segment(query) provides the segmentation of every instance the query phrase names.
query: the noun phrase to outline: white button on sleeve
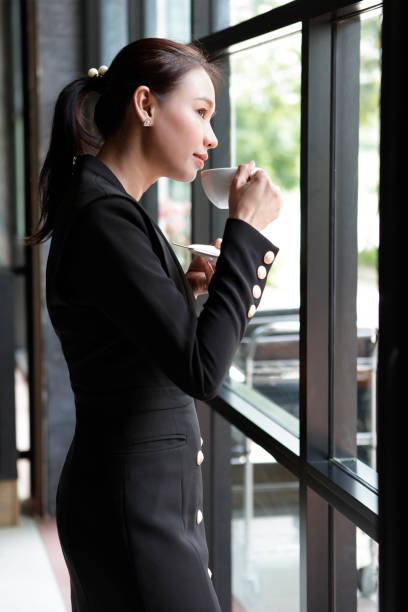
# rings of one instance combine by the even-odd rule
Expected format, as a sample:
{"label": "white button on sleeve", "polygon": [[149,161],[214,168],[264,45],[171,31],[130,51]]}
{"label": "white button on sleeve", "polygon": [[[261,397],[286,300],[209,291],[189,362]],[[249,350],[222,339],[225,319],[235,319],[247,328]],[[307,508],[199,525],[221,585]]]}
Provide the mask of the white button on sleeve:
{"label": "white button on sleeve", "polygon": [[274,259],[275,259],[275,255],[273,251],[267,251],[264,256],[264,263],[268,265],[273,263]]}
{"label": "white button on sleeve", "polygon": [[252,304],[249,309],[247,313],[248,318],[252,318],[254,315],[256,311],[256,306],[253,304]]}
{"label": "white button on sleeve", "polygon": [[262,280],[266,278],[267,272],[266,268],[262,265],[258,267],[257,271],[257,275],[260,280]]}
{"label": "white button on sleeve", "polygon": [[261,287],[258,285],[254,285],[252,289],[252,294],[254,298],[254,299],[258,299],[261,297],[262,291]]}

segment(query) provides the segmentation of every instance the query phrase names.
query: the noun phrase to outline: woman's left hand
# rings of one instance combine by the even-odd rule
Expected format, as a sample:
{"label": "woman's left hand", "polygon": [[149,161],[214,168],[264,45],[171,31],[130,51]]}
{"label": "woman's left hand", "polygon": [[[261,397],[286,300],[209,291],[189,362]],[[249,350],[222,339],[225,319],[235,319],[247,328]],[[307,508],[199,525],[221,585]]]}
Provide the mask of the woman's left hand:
{"label": "woman's left hand", "polygon": [[[207,293],[209,284],[216,268],[216,262],[213,260],[209,260],[202,256],[196,256],[191,263],[187,272],[186,273],[186,277],[192,289],[195,299],[199,295]],[[212,244],[218,248],[221,248],[221,239],[217,238]]]}

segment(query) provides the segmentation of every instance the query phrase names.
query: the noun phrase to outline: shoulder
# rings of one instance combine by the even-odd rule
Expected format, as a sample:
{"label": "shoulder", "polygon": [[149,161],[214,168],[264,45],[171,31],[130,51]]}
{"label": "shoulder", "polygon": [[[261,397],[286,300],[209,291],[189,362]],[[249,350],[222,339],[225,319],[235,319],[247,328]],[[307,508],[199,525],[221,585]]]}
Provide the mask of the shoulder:
{"label": "shoulder", "polygon": [[146,213],[138,203],[131,198],[120,194],[104,193],[106,194],[96,194],[95,197],[86,203],[81,208],[80,215],[83,223],[94,225],[96,227],[111,222],[127,222],[139,225],[143,228],[146,226]]}
{"label": "shoulder", "polygon": [[75,169],[66,207],[68,215],[81,220],[81,224],[86,224],[96,228],[100,225],[119,218],[144,226],[146,221],[146,212],[139,203],[126,192],[121,184],[108,168],[92,156],[85,156],[80,161]]}
{"label": "shoulder", "polygon": [[147,220],[147,213],[137,201],[126,192],[116,176],[101,162],[95,157],[88,155],[83,155],[74,171],[72,185],[69,196],[68,206],[76,217],[78,213],[84,221],[96,223],[101,222],[105,217],[117,216],[144,224]]}

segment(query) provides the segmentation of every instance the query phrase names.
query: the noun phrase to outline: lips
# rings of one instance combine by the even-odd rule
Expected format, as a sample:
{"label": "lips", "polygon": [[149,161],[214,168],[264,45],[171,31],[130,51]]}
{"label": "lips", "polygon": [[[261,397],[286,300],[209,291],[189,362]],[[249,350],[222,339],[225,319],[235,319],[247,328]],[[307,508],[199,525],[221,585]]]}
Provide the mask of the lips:
{"label": "lips", "polygon": [[208,155],[206,153],[202,154],[200,154],[194,153],[193,156],[195,158],[197,165],[201,171],[204,166],[204,162],[208,159]]}

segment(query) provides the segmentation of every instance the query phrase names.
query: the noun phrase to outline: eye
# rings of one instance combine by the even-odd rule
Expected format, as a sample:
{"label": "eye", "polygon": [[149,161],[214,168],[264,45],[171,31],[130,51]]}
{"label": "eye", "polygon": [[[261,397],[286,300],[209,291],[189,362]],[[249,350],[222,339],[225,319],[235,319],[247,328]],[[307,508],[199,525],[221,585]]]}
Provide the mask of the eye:
{"label": "eye", "polygon": [[207,111],[207,109],[203,108],[204,109],[200,109],[196,112],[198,112],[198,114],[200,114],[202,118],[205,118],[205,115]]}

